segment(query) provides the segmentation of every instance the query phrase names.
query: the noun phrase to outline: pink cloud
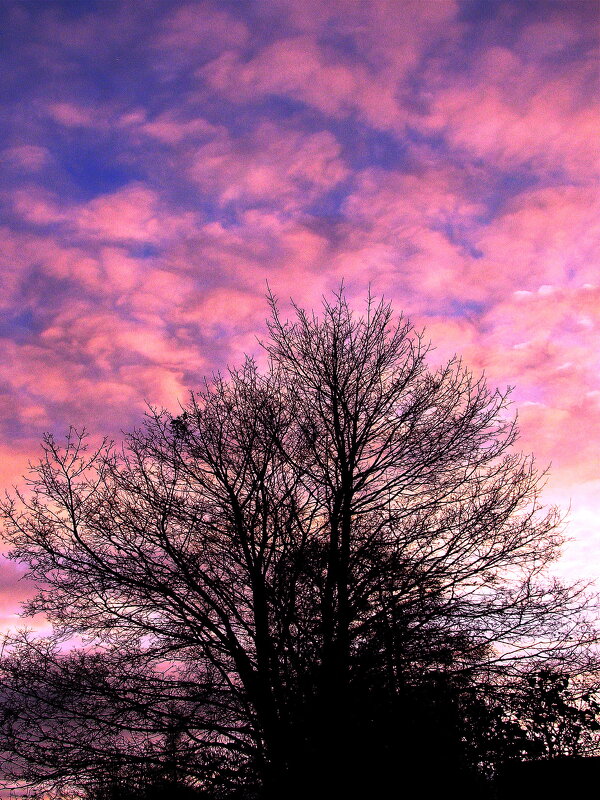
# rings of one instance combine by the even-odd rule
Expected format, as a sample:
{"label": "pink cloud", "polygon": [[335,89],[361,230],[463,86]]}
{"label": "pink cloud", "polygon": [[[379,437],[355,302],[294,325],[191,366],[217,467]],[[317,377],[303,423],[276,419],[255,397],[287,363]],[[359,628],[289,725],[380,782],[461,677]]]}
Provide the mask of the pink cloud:
{"label": "pink cloud", "polygon": [[248,27],[239,19],[209,2],[200,2],[187,4],[177,7],[164,18],[160,35],[156,38],[154,43],[156,47],[172,50],[197,50],[217,43],[221,46],[225,44],[243,44],[249,37]]}
{"label": "pink cloud", "polygon": [[336,266],[348,275],[361,271],[361,263],[371,277],[388,273],[388,284],[395,272],[407,294],[427,296],[441,303],[449,300],[487,302],[501,300],[519,289],[537,290],[541,284],[578,285],[593,282],[597,274],[599,234],[598,194],[595,188],[583,186],[563,186],[519,192],[493,219],[484,223],[486,208],[473,191],[478,176],[440,163],[426,166],[412,174],[371,169],[360,174],[345,204],[348,227],[335,258]]}
{"label": "pink cloud", "polygon": [[179,71],[196,67],[198,59],[205,60],[207,54],[216,54],[224,47],[234,47],[244,45],[250,37],[250,32],[244,22],[234,15],[210,2],[198,2],[176,6],[164,16],[158,31],[150,40],[149,47],[152,52],[153,67],[161,76],[163,80],[171,79]]}
{"label": "pink cloud", "polygon": [[[96,430],[100,418],[104,432],[117,432],[138,420],[146,402],[170,405],[186,397],[188,388],[183,375],[203,370],[204,360],[195,346],[185,347],[173,337],[152,325],[138,322],[134,323],[106,314],[93,313],[89,308],[74,309],[70,316],[63,314],[43,334],[39,344],[17,344],[0,339],[0,353],[5,366],[0,372],[7,398],[19,398],[18,406],[11,409],[11,416],[17,419],[23,428],[40,437],[42,430],[54,427],[57,417]],[[13,479],[22,462],[19,455],[7,461],[1,478]]]}
{"label": "pink cloud", "polygon": [[130,292],[142,283],[146,271],[143,262],[130,256],[127,250],[122,247],[106,246],[101,248],[99,256],[102,267],[102,275],[106,282],[105,286],[112,289],[121,296]]}
{"label": "pink cloud", "polygon": [[190,177],[203,189],[216,194],[222,204],[240,201],[247,203],[267,203],[282,210],[290,210],[307,204],[321,193],[335,186],[347,176],[347,170],[340,157],[340,147],[333,135],[327,131],[304,135],[297,131],[282,129],[270,123],[263,123],[251,136],[238,141],[222,138],[201,147],[195,152],[188,172]]}
{"label": "pink cloud", "polygon": [[541,284],[583,284],[598,278],[598,244],[600,240],[600,198],[594,186],[560,186],[550,188],[521,192],[488,227],[475,234],[474,241],[483,252],[494,273],[516,289],[527,288],[536,290]]}
{"label": "pink cloud", "polygon": [[228,335],[234,335],[243,327],[256,329],[264,317],[264,301],[262,297],[258,297],[247,291],[228,289],[216,289],[207,293],[191,308],[182,315],[183,320],[197,322],[205,336],[209,337]]}
{"label": "pink cloud", "polygon": [[525,447],[536,452],[541,459],[553,460],[555,471],[560,471],[563,481],[589,480],[599,473],[600,464],[597,446],[600,428],[600,288],[554,289],[543,287],[535,293],[521,293],[492,309],[483,319],[480,335],[468,354],[477,369],[485,368],[491,380],[514,383]]}
{"label": "pink cloud", "polygon": [[18,145],[0,150],[0,160],[23,168],[29,171],[35,172],[45,166],[50,162],[51,158],[49,150],[45,147],[36,145]]}
{"label": "pink cloud", "polygon": [[56,226],[67,234],[70,240],[85,242],[86,247],[96,241],[108,244],[131,243],[159,243],[192,231],[197,223],[199,217],[192,212],[184,212],[169,208],[156,192],[139,183],[131,183],[109,194],[100,195],[87,202],[69,205],[61,202],[58,196],[34,187],[13,192],[12,202],[15,212],[28,222],[41,226]]}
{"label": "pink cloud", "polygon": [[36,186],[32,186],[15,190],[11,199],[14,210],[25,220],[34,224],[44,226],[64,221],[65,217],[63,209],[59,206],[57,198],[51,193]]}
{"label": "pink cloud", "polygon": [[[484,370],[491,387],[514,385],[512,412],[518,412],[520,433],[517,448],[534,454],[541,468],[552,462],[547,502],[560,499],[565,508],[569,502],[569,493],[578,491],[576,487],[596,480],[600,471],[600,458],[597,445],[600,429],[600,289],[592,287],[575,289],[551,289],[544,287],[542,291],[516,294],[495,306],[479,318],[471,320],[428,315],[425,309],[410,316],[417,327],[425,324],[427,337],[435,345],[429,360],[434,365],[443,364],[456,353],[477,376]],[[576,533],[584,536],[583,519],[592,512],[597,516],[596,501],[588,497],[583,503],[574,502],[574,513],[580,517]]]}
{"label": "pink cloud", "polygon": [[111,194],[98,197],[76,210],[74,217],[75,225],[80,235],[110,242],[128,241],[133,242],[156,242],[168,238],[193,226],[194,218],[192,214],[175,214],[167,212],[161,205],[157,194],[142,185],[133,184],[125,187]]}
{"label": "pink cloud", "polygon": [[345,209],[350,219],[365,222],[371,220],[383,225],[401,226],[409,221],[430,224],[436,224],[459,220],[469,221],[484,211],[485,206],[467,195],[466,176],[462,171],[449,166],[425,163],[410,172],[401,172],[372,168],[358,174],[354,192],[346,200]]}
{"label": "pink cloud", "polygon": [[600,146],[597,135],[599,114],[597,93],[590,95],[590,81],[595,81],[592,63],[582,60],[557,70],[544,62],[544,48],[554,57],[563,49],[564,20],[546,22],[529,31],[533,42],[542,37],[544,44],[539,51],[533,50],[524,43],[510,50],[497,45],[483,49],[468,71],[449,80],[443,62],[431,61],[427,69],[429,91],[427,97],[428,111],[412,116],[412,123],[424,131],[443,133],[450,146],[469,156],[483,158],[498,167],[507,169],[524,168],[542,173],[548,170],[560,170],[579,180],[588,180],[593,166],[599,164]]}
{"label": "pink cloud", "polygon": [[[341,241],[336,257],[336,266],[342,275],[359,275],[362,267],[374,280],[379,274],[384,284],[375,284],[384,289],[399,283],[398,289],[407,300],[428,296],[437,300],[464,299],[480,299],[482,290],[481,281],[469,281],[469,271],[474,260],[470,250],[470,239],[477,226],[477,218],[483,211],[483,206],[470,197],[465,175],[452,168],[426,165],[412,174],[374,169],[365,170],[357,176],[354,190],[347,198],[344,209],[348,223],[347,233]],[[461,236],[453,240],[448,230],[462,231]]]}
{"label": "pink cloud", "polygon": [[363,66],[347,64],[330,60],[312,39],[302,36],[274,42],[249,61],[244,61],[241,54],[229,50],[198,71],[198,75],[213,89],[235,101],[249,101],[261,95],[278,94],[294,97],[327,114],[344,117],[358,107],[373,124],[386,127],[403,115],[394,94],[393,82],[380,80]]}
{"label": "pink cloud", "polygon": [[[32,270],[42,271],[44,275],[55,278],[72,280],[89,289],[98,289],[106,283],[96,256],[83,246],[74,246],[62,242],[58,236],[45,233],[16,232],[5,229],[0,231],[0,239],[6,264],[3,275],[4,294],[0,299],[0,304],[17,302],[15,296],[23,288],[27,289],[27,280]],[[40,221],[35,213],[28,217],[29,221]],[[53,214],[45,218],[56,222],[56,216]],[[28,204],[27,209],[35,208],[35,200],[33,206]]]}
{"label": "pink cloud", "polygon": [[[419,0],[403,0],[402,7],[390,0],[371,0],[368,6],[357,3],[348,4],[347,0],[331,0],[327,3],[323,3],[318,0],[306,0],[302,3],[298,3],[294,0],[257,0],[257,5],[263,13],[271,15],[281,14],[294,29],[313,33],[320,32],[329,25],[341,32],[356,35],[360,41],[369,40],[375,43],[385,41],[388,37],[402,39],[417,38],[427,32],[428,27],[448,23],[454,19],[459,6],[454,0],[432,3],[424,3]],[[412,27],[404,24],[408,19],[412,22]]]}
{"label": "pink cloud", "polygon": [[[276,94],[293,97],[327,114],[342,117],[356,112],[373,126],[384,129],[402,129],[409,115],[401,102],[399,88],[410,71],[418,66],[422,55],[433,41],[457,35],[460,27],[456,22],[458,6],[452,0],[442,3],[425,3],[409,0],[401,5],[375,1],[366,6],[337,1],[325,4],[278,2],[262,3],[268,13],[285,15],[286,22],[298,32],[271,42],[248,59],[240,49],[227,48],[214,60],[200,68],[198,75],[214,90],[237,102],[247,102],[261,96]],[[355,43],[352,56],[326,42],[328,26]]]}
{"label": "pink cloud", "polygon": [[96,127],[99,121],[97,116],[91,108],[85,107],[68,102],[60,102],[56,103],[51,103],[48,107],[48,113],[55,121],[67,127]]}
{"label": "pink cloud", "polygon": [[20,481],[20,476],[24,475],[27,471],[29,463],[32,457],[32,451],[38,446],[37,439],[35,442],[31,441],[22,442],[20,447],[13,444],[2,444],[0,447],[0,485],[4,488],[12,486],[15,482]]}
{"label": "pink cloud", "polygon": [[[118,374],[120,365],[142,360],[177,369],[196,368],[203,362],[196,350],[183,347],[165,328],[164,323],[177,319],[177,307],[173,308],[173,294],[170,299],[162,293],[156,311],[172,309],[170,317],[163,320],[159,314],[153,313],[151,308],[142,303],[143,314],[139,316],[121,316],[117,313],[95,309],[84,301],[71,300],[54,318],[52,324],[43,331],[40,338],[44,346],[50,348],[59,357],[68,352],[72,360],[75,356],[82,365],[91,360],[97,368]],[[153,286],[162,285],[151,272],[146,279]],[[164,288],[177,290],[176,281],[163,283]]]}
{"label": "pink cloud", "polygon": [[594,7],[594,3],[587,3],[588,7],[590,28],[581,25],[581,18],[577,12],[585,12],[585,2],[564,7],[559,4],[547,7],[544,20],[532,21],[522,27],[515,47],[526,58],[539,60],[557,55],[568,54],[584,39],[594,32],[590,29],[598,20],[598,9]]}
{"label": "pink cloud", "polygon": [[160,141],[165,144],[175,146],[188,139],[211,138],[216,134],[220,132],[219,128],[198,117],[187,120],[179,120],[169,113],[160,115],[151,121],[145,122],[140,126],[141,132]]}

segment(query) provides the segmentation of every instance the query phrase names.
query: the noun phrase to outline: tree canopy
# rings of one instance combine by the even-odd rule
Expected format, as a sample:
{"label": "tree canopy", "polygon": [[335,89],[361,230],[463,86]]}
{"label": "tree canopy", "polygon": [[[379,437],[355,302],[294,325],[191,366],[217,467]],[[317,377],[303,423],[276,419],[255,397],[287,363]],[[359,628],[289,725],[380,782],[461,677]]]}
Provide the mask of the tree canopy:
{"label": "tree canopy", "polygon": [[[47,615],[56,633],[43,641],[24,634],[7,640],[2,664],[4,772],[42,787],[94,787],[105,774],[151,774],[220,797],[249,797],[362,796],[366,788],[421,772],[425,797],[437,774],[443,777],[485,773],[501,748],[483,744],[476,722],[488,708],[501,741],[510,722],[526,732],[525,713],[509,711],[524,686],[541,688],[539,675],[588,676],[595,674],[594,633],[584,589],[550,578],[547,571],[562,545],[561,515],[539,502],[543,479],[532,458],[515,451],[517,431],[506,392],[494,390],[455,359],[436,369],[429,367],[429,346],[404,318],[395,319],[390,304],[368,300],[364,315],[353,314],[342,290],[316,316],[297,308],[294,321],[283,321],[273,297],[265,349],[268,363],[262,372],[252,358],[194,392],[180,415],[154,408],[118,449],[109,442],[89,449],[87,435],[72,428],[64,445],[46,435],[42,461],[31,470],[25,490],[2,505],[11,557],[25,563],[40,589],[24,610]],[[574,703],[593,729],[583,687]]]}

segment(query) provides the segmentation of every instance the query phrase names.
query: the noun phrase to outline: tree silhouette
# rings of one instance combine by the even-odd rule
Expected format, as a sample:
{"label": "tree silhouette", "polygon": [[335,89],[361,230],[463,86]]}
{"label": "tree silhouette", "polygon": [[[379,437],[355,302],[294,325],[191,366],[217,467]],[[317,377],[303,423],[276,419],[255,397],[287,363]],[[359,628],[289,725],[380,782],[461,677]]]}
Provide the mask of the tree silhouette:
{"label": "tree silhouette", "polygon": [[587,688],[574,686],[571,677],[555,670],[543,669],[524,677],[508,706],[514,718],[518,719],[529,745],[529,754],[537,758],[575,757],[588,755],[598,747],[596,733],[600,728],[600,706],[597,700]]}
{"label": "tree silhouette", "polygon": [[[90,452],[85,435],[71,430],[64,447],[47,435],[42,462],[30,474],[27,491],[3,503],[7,538],[41,588],[25,612],[47,614],[56,635],[46,643],[28,639],[9,642],[3,668],[5,773],[47,786],[86,775],[113,757],[166,770],[165,747],[174,730],[185,753],[176,779],[207,791],[265,797],[356,796],[412,774],[455,776],[466,783],[468,731],[458,698],[517,681],[534,664],[574,675],[593,668],[592,631],[582,588],[545,579],[545,569],[558,553],[562,536],[558,512],[540,507],[541,481],[532,458],[514,452],[517,429],[508,412],[508,394],[491,390],[454,359],[437,371],[427,367],[428,346],[403,318],[395,322],[389,304],[368,300],[365,316],[354,316],[342,291],[316,317],[296,308],[296,321],[284,322],[272,297],[265,372],[250,358],[241,368],[207,382],[178,417],[155,409],[119,450],[106,442]],[[48,744],[48,727],[56,731],[66,719],[63,748]],[[87,644],[64,655],[57,642],[78,636]]]}

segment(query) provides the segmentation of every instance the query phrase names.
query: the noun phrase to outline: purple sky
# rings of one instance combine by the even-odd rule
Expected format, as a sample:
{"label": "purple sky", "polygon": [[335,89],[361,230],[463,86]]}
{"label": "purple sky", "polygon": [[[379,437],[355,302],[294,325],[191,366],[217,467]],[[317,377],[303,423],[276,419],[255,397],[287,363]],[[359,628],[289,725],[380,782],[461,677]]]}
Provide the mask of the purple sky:
{"label": "purple sky", "polygon": [[[43,430],[62,434],[70,423],[114,436],[140,422],[145,401],[175,408],[206,374],[238,361],[264,331],[266,280],[279,296],[312,307],[343,279],[357,308],[370,285],[428,330],[440,362],[458,351],[477,373],[484,369],[493,385],[513,384],[522,430],[522,448],[553,464],[547,499],[572,504],[570,532],[575,538],[563,566],[571,574],[594,575],[600,549],[597,519],[600,506],[599,221],[598,2],[583,0],[221,0],[185,3],[168,0],[3,0],[0,10],[1,151],[0,484],[12,485],[36,455]],[[14,565],[0,571],[0,624],[10,623],[23,586],[17,587]]]}

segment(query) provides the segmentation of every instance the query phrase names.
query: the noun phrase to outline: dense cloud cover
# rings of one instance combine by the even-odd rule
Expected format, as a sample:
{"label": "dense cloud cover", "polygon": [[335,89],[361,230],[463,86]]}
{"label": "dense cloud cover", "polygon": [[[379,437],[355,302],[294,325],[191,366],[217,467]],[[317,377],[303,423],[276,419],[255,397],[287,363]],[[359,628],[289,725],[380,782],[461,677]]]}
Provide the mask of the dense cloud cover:
{"label": "dense cloud cover", "polygon": [[[496,385],[514,384],[525,449],[554,464],[548,498],[573,499],[571,568],[580,568],[599,554],[600,536],[593,524],[598,511],[600,415],[598,213],[597,0],[272,0],[195,2],[116,0],[4,0],[0,12],[3,43],[1,149],[0,483],[13,484],[35,454],[44,429],[60,434],[72,423],[115,436],[139,423],[145,401],[173,408],[204,375],[238,361],[243,351],[257,351],[256,335],[264,331],[266,281],[285,302],[291,294],[302,305],[313,306],[343,279],[358,308],[369,284],[428,330],[440,362],[456,352]],[[13,566],[0,573],[1,621],[9,621],[19,595]]]}

